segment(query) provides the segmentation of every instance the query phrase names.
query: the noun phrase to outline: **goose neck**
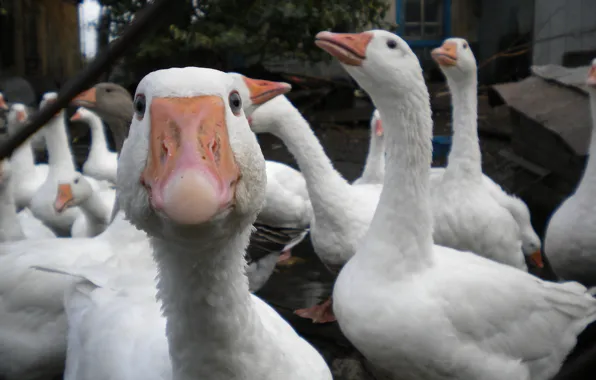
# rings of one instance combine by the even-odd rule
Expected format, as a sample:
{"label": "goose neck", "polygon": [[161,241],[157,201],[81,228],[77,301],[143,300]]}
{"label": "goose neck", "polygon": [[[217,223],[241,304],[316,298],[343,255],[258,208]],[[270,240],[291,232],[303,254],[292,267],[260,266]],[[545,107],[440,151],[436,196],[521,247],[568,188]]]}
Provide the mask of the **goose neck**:
{"label": "goose neck", "polygon": [[590,146],[585,169],[577,189],[576,194],[586,194],[591,200],[596,189],[596,89],[590,89],[588,90],[589,96],[591,117],[592,125]]}
{"label": "goose neck", "polygon": [[7,241],[21,240],[25,239],[25,236],[18,218],[16,207],[11,187],[9,183],[0,184],[0,242]]}
{"label": "goose neck", "polygon": [[94,192],[85,201],[80,204],[80,208],[82,212],[85,216],[89,222],[93,223],[93,225],[97,225],[105,227],[109,223],[109,219],[111,215],[107,207],[98,192]]}
{"label": "goose neck", "polygon": [[63,114],[61,113],[48,122],[48,123],[45,127],[45,136],[48,153],[48,162],[51,168],[56,168],[56,167],[72,169],[74,171],[75,167],[69,142],[65,123],[63,119]]}
{"label": "goose neck", "polygon": [[102,154],[108,152],[107,142],[103,127],[103,123],[99,117],[93,116],[89,116],[84,119],[89,125],[91,133],[91,145],[89,155],[89,160],[93,157],[98,157]]}
{"label": "goose neck", "polygon": [[383,137],[376,134],[374,130],[371,130],[369,145],[369,149],[365,164],[361,178],[363,180],[367,183],[382,183],[384,177],[385,163],[385,151]]}
{"label": "goose neck", "polygon": [[448,79],[448,83],[452,98],[453,120],[453,134],[451,150],[448,157],[448,164],[446,170],[446,176],[455,176],[459,179],[464,178],[472,178],[480,180],[482,175],[481,158],[477,127],[477,84],[476,73],[472,77],[459,81]]}
{"label": "goose neck", "polygon": [[[386,161],[384,185],[376,211],[363,245],[372,249],[365,249],[364,259],[377,266],[382,266],[404,274],[419,270],[430,264],[433,243],[432,236],[432,216],[429,198],[429,174],[432,152],[432,122],[428,92],[421,74],[410,90],[389,96],[375,96],[373,91],[369,92],[384,122]],[[400,273],[393,273],[395,277]]]}
{"label": "goose neck", "polygon": [[232,231],[242,231],[232,236],[223,236],[210,230],[204,241],[199,242],[195,239],[192,243],[152,238],[153,253],[159,269],[158,288],[158,296],[161,300],[163,313],[167,321],[166,329],[172,363],[174,380],[183,380],[200,378],[205,379],[217,378],[219,376],[205,372],[205,368],[223,368],[231,372],[220,378],[236,378],[238,373],[244,372],[241,355],[242,350],[260,349],[250,345],[256,345],[254,331],[259,322],[252,301],[245,272],[244,250],[248,243],[251,227],[250,223],[242,226],[236,226]]}
{"label": "goose neck", "polygon": [[315,134],[297,109],[284,97],[280,96],[278,101],[271,104],[268,103],[261,107],[268,107],[273,126],[271,129],[272,133],[282,140],[290,152],[295,158],[307,184],[307,188],[316,219],[325,218],[341,214],[336,211],[344,208],[350,196],[350,184],[336,171]]}
{"label": "goose neck", "polygon": [[30,140],[27,140],[20,146],[15,150],[10,159],[11,165],[13,168],[13,173],[18,177],[31,175],[35,170],[35,163],[34,156]]}

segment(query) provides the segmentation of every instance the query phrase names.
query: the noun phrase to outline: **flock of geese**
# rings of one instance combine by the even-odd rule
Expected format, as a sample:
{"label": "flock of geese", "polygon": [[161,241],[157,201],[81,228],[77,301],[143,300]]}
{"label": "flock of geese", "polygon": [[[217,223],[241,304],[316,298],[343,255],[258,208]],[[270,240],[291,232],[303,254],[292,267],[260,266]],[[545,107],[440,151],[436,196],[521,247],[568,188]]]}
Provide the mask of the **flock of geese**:
{"label": "flock of geese", "polygon": [[[337,321],[343,333],[372,364],[391,378],[407,380],[551,380],[576,344],[577,337],[596,317],[596,301],[590,287],[596,285],[596,249],[593,189],[596,179],[596,164],[591,157],[579,187],[552,217],[546,236],[546,254],[563,283],[546,282],[528,273],[528,264],[542,266],[541,242],[531,225],[528,207],[482,173],[477,130],[477,65],[467,41],[452,37],[431,53],[447,79],[453,102],[453,143],[446,168],[431,168],[432,123],[429,95],[417,57],[404,40],[387,31],[376,30],[355,34],[320,32],[315,43],[336,58],[372,99],[376,109],[372,118],[369,156],[362,177],[350,184],[335,169],[306,120],[286,97],[289,84],[251,79],[239,74],[194,67],[154,71],[141,79],[133,99],[118,85],[103,82],[77,96],[72,103],[79,107],[71,119],[88,123],[93,140],[82,172],[75,170],[63,110],[40,130],[48,150],[48,165],[35,163],[30,139],[0,166],[0,377],[7,380],[42,379],[64,374],[65,379],[89,380],[110,379],[281,379],[314,380],[333,378],[325,359],[266,303],[252,294],[266,282],[277,262],[291,255],[291,248],[310,235],[315,251],[330,271],[338,274],[331,299],[296,313],[315,322]],[[272,133],[284,142],[296,160],[301,172],[263,158],[255,133]],[[25,106],[11,103],[8,116],[9,134],[21,127],[28,117]],[[596,59],[586,81],[596,126]],[[119,155],[108,150],[101,119],[111,127]],[[54,92],[44,95],[40,107],[57,99]]]}

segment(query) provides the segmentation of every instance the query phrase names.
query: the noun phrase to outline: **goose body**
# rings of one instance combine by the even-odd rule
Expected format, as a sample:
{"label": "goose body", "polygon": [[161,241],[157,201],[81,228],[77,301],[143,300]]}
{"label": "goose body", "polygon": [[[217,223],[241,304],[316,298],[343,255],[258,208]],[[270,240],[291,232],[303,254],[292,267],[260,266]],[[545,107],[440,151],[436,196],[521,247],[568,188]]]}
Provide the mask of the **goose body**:
{"label": "goose body", "polygon": [[[305,341],[270,307],[250,293],[244,272],[244,253],[255,218],[263,201],[266,180],[264,159],[237,100],[233,99],[234,81],[228,74],[209,69],[185,68],[158,71],[147,75],[137,88],[137,117],[132,121],[130,138],[126,140],[120,158],[118,181],[120,207],[132,223],[149,234],[153,246],[145,254],[153,257],[157,265],[154,271],[131,274],[112,273],[108,280],[104,275],[79,273],[82,279],[69,299],[69,317],[75,329],[70,331],[66,378],[87,379],[197,379],[331,379],[331,375],[321,356]],[[166,120],[172,119],[191,144],[171,145],[173,135],[161,134]],[[170,159],[160,162],[142,156],[153,157],[158,142],[172,149]],[[200,161],[193,155],[209,147],[210,133],[217,133],[220,144]],[[183,107],[191,102],[204,113],[188,115]],[[191,204],[181,192],[186,186],[192,186]],[[108,347],[109,355],[99,355],[98,347]],[[191,138],[201,124],[201,139]],[[188,166],[180,166],[178,157],[186,157]],[[234,197],[234,207],[227,208],[229,197]],[[203,177],[204,170],[214,173],[212,177]],[[166,165],[171,169],[163,173],[160,165]],[[84,312],[87,307],[93,308],[94,312]],[[149,139],[149,135],[158,136],[157,140]],[[157,285],[153,280],[158,272]]]}
{"label": "goose body", "polygon": [[[11,156],[12,176],[12,187],[13,195],[16,205],[19,210],[29,206],[33,196],[46,179],[49,171],[49,166],[46,164],[35,164],[33,149],[31,143],[31,138],[18,147]],[[7,118],[9,135],[15,134],[19,130],[21,125],[28,119],[26,108],[23,104],[16,103],[12,105]]]}
{"label": "goose body", "polygon": [[80,120],[86,122],[89,126],[91,133],[91,145],[88,157],[83,166],[82,171],[84,174],[99,180],[106,180],[115,183],[117,170],[117,154],[108,149],[104,128],[101,118],[91,111],[83,107],[79,107],[70,120]]}
{"label": "goose body", "polygon": [[555,273],[563,279],[577,281],[589,287],[596,286],[596,238],[593,234],[596,230],[596,217],[594,213],[596,206],[594,202],[594,193],[596,186],[596,129],[596,59],[593,59],[586,84],[589,93],[592,121],[592,130],[589,157],[582,177],[574,193],[562,203],[552,216],[548,224],[545,237],[545,248],[548,259]]}
{"label": "goose body", "polygon": [[353,258],[342,269],[334,288],[334,310],[341,329],[351,342],[374,364],[396,379],[471,380],[505,379],[544,380],[552,378],[576,343],[577,335],[596,318],[596,301],[584,286],[574,282],[558,284],[543,281],[521,270],[470,253],[433,244],[433,222],[429,186],[429,171],[432,153],[432,123],[429,96],[417,57],[402,38],[386,31],[377,30],[352,35],[322,32],[317,35],[317,44],[340,60],[346,70],[372,98],[384,121],[387,154],[385,185],[369,231]]}

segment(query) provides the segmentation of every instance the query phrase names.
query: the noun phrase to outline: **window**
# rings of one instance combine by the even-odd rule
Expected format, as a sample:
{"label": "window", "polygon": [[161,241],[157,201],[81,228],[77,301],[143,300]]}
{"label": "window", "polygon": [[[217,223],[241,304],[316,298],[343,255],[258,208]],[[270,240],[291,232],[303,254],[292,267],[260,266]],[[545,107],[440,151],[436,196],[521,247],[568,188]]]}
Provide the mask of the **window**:
{"label": "window", "polygon": [[403,37],[409,40],[437,40],[443,38],[443,24],[444,0],[404,0],[401,3],[403,7],[402,11],[403,17],[401,21],[404,25],[403,32]]}

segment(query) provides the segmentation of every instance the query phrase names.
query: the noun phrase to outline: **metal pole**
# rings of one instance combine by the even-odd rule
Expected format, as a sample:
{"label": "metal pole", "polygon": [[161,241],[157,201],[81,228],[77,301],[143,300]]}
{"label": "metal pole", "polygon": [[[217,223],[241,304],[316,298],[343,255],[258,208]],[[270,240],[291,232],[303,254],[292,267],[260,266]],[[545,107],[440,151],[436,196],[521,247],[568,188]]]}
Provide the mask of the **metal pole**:
{"label": "metal pole", "polygon": [[171,3],[171,0],[154,0],[151,4],[137,13],[133,21],[119,38],[114,41],[74,78],[67,82],[60,92],[56,101],[51,103],[33,115],[28,123],[14,135],[9,137],[5,142],[0,145],[0,160],[9,157],[13,152],[17,148],[44,125],[58,112],[63,108],[67,107],[73,98],[81,92],[91,87],[103,71],[112,64],[137,40],[153,26],[164,19],[163,14],[166,10],[166,6]]}

